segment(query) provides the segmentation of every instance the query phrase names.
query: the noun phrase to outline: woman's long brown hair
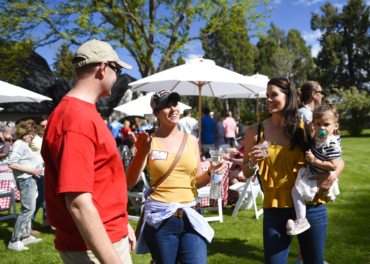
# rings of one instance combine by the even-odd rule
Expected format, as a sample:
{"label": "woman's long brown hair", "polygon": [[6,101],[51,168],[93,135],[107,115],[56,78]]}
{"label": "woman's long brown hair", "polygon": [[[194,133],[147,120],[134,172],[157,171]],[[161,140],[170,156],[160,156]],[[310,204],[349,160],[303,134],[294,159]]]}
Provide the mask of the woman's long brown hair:
{"label": "woman's long brown hair", "polygon": [[289,138],[291,148],[289,149],[293,150],[298,144],[302,151],[307,151],[309,148],[309,146],[305,139],[305,135],[304,130],[301,126],[301,120],[299,115],[297,99],[297,91],[290,77],[288,82],[287,78],[275,77],[268,82],[268,85],[274,85],[280,88],[283,93],[286,94],[286,102],[284,107],[283,112],[285,112],[284,119],[284,123],[283,134]]}

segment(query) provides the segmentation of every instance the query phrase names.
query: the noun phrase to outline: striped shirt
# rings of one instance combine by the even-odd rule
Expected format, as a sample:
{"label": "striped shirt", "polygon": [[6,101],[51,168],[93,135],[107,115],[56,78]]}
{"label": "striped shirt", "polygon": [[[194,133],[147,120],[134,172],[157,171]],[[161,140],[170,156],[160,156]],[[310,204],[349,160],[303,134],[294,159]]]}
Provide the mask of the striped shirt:
{"label": "striped shirt", "polygon": [[[330,137],[327,142],[320,146],[314,145],[312,149],[311,150],[314,156],[318,159],[322,161],[326,161],[337,158],[340,158],[341,156],[342,151],[341,142],[340,136],[338,136],[328,135],[332,137]],[[313,164],[310,164],[310,169],[313,175],[317,175],[323,173],[329,172],[327,171],[318,167]]]}

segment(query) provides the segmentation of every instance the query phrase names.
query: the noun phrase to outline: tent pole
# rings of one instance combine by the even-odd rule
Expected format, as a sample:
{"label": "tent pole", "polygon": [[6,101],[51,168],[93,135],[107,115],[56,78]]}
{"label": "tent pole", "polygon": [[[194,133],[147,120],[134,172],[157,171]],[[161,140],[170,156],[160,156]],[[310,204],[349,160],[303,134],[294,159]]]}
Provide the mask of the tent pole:
{"label": "tent pole", "polygon": [[202,87],[200,83],[198,84],[199,92],[199,98],[198,102],[199,112],[198,120],[199,130],[198,128],[199,135],[199,139],[198,143],[199,145],[199,150],[201,154],[201,112],[202,114],[201,105],[201,91]]}
{"label": "tent pole", "polygon": [[259,123],[259,94],[257,94],[257,123]]}

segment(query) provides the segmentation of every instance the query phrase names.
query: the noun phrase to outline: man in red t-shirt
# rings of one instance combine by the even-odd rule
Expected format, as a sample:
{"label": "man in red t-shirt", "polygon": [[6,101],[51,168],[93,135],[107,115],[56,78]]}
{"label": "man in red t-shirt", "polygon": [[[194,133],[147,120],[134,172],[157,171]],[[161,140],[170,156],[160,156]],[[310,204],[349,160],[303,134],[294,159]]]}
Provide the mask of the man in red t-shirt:
{"label": "man in red t-shirt", "polygon": [[96,109],[95,104],[100,97],[111,95],[111,89],[121,71],[121,68],[132,69],[130,65],[120,61],[116,53],[108,43],[96,40],[91,40],[80,46],[74,55],[73,64],[76,74],[76,82],[74,87],[61,101],[48,120],[48,126],[45,133],[41,153],[45,163],[45,199],[48,212],[47,219],[50,224],[56,227],[55,247],[59,252],[62,259],[65,263],[122,263],[132,263],[129,252],[134,249],[136,240],[132,228],[128,223],[127,206],[127,184],[122,162],[119,155],[114,138]]}

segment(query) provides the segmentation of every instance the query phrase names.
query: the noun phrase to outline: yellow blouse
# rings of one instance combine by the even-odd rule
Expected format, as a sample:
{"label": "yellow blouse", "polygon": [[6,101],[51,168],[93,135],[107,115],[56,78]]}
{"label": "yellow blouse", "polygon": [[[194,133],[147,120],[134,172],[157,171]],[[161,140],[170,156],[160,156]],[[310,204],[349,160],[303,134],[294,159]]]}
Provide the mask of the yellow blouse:
{"label": "yellow blouse", "polygon": [[[196,185],[195,173],[197,166],[197,161],[193,144],[188,136],[187,143],[187,149],[181,156],[177,164],[171,173],[161,185],[149,196],[153,199],[168,204],[172,202],[175,202],[183,204],[187,204],[194,201],[198,195]],[[147,169],[151,177],[150,185],[154,184],[164,175],[171,165],[177,154],[178,153],[168,153],[167,160],[153,160],[151,153],[149,156],[149,160],[147,165]],[[153,138],[152,143],[152,150],[156,150],[163,151],[154,133],[152,135]]]}
{"label": "yellow blouse", "polygon": [[[291,191],[295,184],[299,169],[303,167],[306,163],[305,156],[300,147],[297,144],[294,149],[290,150],[291,145],[281,146],[271,143],[269,150],[269,156],[263,161],[259,162],[259,172],[258,172],[262,187],[264,191],[263,209],[272,208],[277,208],[294,207]],[[312,202],[306,203],[308,204],[327,203],[320,194]],[[260,143],[264,142],[263,123],[260,136]]]}

